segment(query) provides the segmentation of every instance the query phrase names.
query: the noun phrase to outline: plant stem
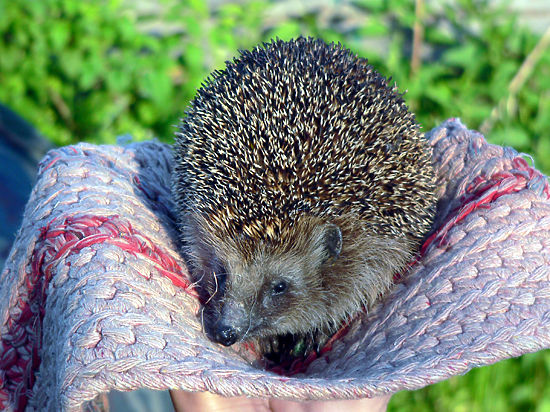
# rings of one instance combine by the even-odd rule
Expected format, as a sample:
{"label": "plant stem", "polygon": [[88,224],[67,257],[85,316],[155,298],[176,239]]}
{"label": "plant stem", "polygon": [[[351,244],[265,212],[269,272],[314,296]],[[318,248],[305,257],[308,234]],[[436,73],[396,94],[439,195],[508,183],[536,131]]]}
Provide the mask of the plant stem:
{"label": "plant stem", "polygon": [[526,82],[532,73],[537,63],[540,59],[544,52],[550,45],[550,25],[546,30],[533,49],[524,60],[508,87],[508,95],[502,98],[492,110],[490,117],[484,121],[480,127],[480,131],[485,135],[491,130],[496,122],[501,118],[507,106],[509,112],[513,110],[509,108],[517,107],[516,97],[519,92]]}
{"label": "plant stem", "polygon": [[423,23],[424,15],[424,7],[423,0],[415,0],[415,21],[413,31],[413,40],[411,62],[411,77],[415,76],[420,68],[421,64],[421,58],[422,46],[424,34],[424,27]]}

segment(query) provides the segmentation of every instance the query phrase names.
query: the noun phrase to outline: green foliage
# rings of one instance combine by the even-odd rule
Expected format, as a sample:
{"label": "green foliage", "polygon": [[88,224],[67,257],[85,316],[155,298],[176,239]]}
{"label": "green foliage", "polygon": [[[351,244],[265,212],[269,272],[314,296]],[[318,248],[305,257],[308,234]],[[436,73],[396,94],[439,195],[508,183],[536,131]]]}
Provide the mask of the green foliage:
{"label": "green foliage", "polygon": [[[348,0],[364,18],[360,25],[344,25],[333,19],[319,19],[323,7],[312,7],[281,14],[274,20],[271,13],[277,5],[266,0],[244,0],[238,5],[224,2],[214,10],[209,9],[206,2],[195,0],[176,1],[160,0],[160,10],[144,14],[124,0],[108,1],[44,0],[37,2],[22,0],[0,0],[0,100],[24,115],[57,144],[66,144],[82,140],[113,142],[116,135],[129,133],[138,138],[159,137],[169,142],[176,124],[196,90],[212,70],[218,69],[241,48],[248,48],[275,37],[287,39],[301,35],[321,37],[328,41],[340,41],[371,62],[379,71],[393,78],[402,90],[407,90],[406,100],[427,131],[448,117],[460,117],[470,128],[479,128],[497,107],[501,110],[488,136],[491,141],[534,153],[538,166],[550,171],[550,156],[537,154],[548,154],[550,149],[550,80],[550,53],[544,53],[518,94],[509,94],[509,84],[539,38],[516,24],[515,15],[488,5],[488,0],[457,0],[452,7],[426,2],[424,16],[424,61],[417,72],[411,74],[410,53],[415,15],[414,2],[406,0]],[[378,39],[383,45],[382,50],[370,47]]]}
{"label": "green foliage", "polygon": [[518,26],[515,16],[505,10],[490,7],[487,1],[461,0],[452,3],[453,7],[446,6],[439,10],[429,10],[437,6],[437,2],[426,2],[424,48],[429,47],[429,55],[418,72],[412,75],[407,55],[403,50],[411,41],[410,29],[412,25],[410,18],[414,15],[413,2],[394,1],[384,12],[399,24],[391,33],[388,58],[380,60],[376,57],[370,59],[380,71],[393,77],[399,86],[408,90],[406,98],[410,106],[427,131],[448,117],[459,117],[471,128],[479,128],[490,116],[494,108],[502,107],[501,113],[487,137],[494,143],[514,146],[519,150],[534,153],[538,163],[546,171],[550,170],[549,134],[550,112],[550,53],[548,49],[536,63],[533,71],[517,95],[511,94],[508,87],[527,56],[537,43],[538,37],[524,27]]}
{"label": "green foliage", "polygon": [[[114,142],[114,136],[130,132],[138,138],[173,135],[173,127],[206,74],[214,67],[220,67],[230,51],[234,53],[238,45],[236,40],[241,23],[246,23],[249,29],[240,32],[257,32],[259,6],[252,1],[247,11],[226,4],[217,11],[217,24],[208,23],[209,12],[202,1],[179,2],[176,8],[166,10],[166,22],[176,18],[186,32],[156,36],[141,31],[139,25],[148,22],[117,1],[102,0],[98,1],[49,0],[37,2],[22,0],[10,0],[9,4],[2,3],[0,18],[0,100],[25,116],[43,133],[59,145],[82,140],[101,142]],[[260,39],[251,35],[248,40],[253,44]]]}
{"label": "green foliage", "polygon": [[[511,93],[510,84],[528,55],[538,42],[538,36],[517,25],[515,15],[490,5],[489,0],[457,0],[445,7],[439,2],[425,2],[423,61],[418,71],[412,74],[410,62],[412,31],[415,20],[414,2],[407,0],[348,0],[364,18],[358,26],[323,17],[321,7],[312,7],[273,16],[277,5],[266,0],[242,0],[239,5],[223,2],[215,9],[209,9],[206,2],[198,0],[171,1],[159,0],[160,9],[150,13],[137,11],[130,1],[91,0],[0,0],[0,100],[20,113],[57,144],[67,144],[82,140],[114,143],[116,135],[128,133],[139,139],[157,137],[170,142],[176,124],[196,90],[212,70],[219,69],[241,48],[248,48],[274,37],[289,39],[303,34],[341,42],[369,60],[379,71],[392,78],[406,94],[406,99],[427,131],[448,117],[459,117],[471,128],[478,128],[498,110],[488,137],[491,141],[534,154],[538,167],[550,171],[550,52],[544,52],[517,92]],[[550,411],[550,352],[546,351],[475,370],[462,377],[454,378],[419,391],[398,393],[389,404],[392,411]]]}
{"label": "green foliage", "polygon": [[461,377],[455,377],[418,391],[411,392],[403,391],[393,396],[388,409],[389,412],[430,411],[476,412],[495,411],[547,411],[550,404],[550,390],[547,379],[550,375],[550,350],[500,362],[492,366],[476,369]]}

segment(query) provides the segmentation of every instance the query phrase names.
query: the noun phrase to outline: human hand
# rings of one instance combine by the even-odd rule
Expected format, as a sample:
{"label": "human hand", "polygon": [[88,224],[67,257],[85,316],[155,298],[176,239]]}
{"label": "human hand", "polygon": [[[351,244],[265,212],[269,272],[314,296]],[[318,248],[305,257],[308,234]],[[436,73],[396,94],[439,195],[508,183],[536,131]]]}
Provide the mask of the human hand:
{"label": "human hand", "polygon": [[199,412],[203,411],[214,412],[309,412],[317,411],[324,412],[340,412],[344,411],[355,412],[385,412],[391,395],[371,399],[353,400],[315,401],[298,402],[273,399],[267,399],[249,398],[244,396],[229,398],[224,397],[207,392],[188,392],[180,390],[171,390],[170,393],[174,407],[176,412]]}

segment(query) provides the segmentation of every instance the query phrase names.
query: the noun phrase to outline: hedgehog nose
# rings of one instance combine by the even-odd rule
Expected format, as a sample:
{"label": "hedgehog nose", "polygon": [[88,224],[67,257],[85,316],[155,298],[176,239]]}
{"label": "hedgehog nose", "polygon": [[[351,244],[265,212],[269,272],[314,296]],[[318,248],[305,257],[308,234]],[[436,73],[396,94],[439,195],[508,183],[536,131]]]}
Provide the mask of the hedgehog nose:
{"label": "hedgehog nose", "polygon": [[225,346],[229,346],[233,344],[237,341],[238,337],[237,333],[236,333],[235,329],[230,326],[224,325],[219,325],[216,331],[215,336],[215,340]]}

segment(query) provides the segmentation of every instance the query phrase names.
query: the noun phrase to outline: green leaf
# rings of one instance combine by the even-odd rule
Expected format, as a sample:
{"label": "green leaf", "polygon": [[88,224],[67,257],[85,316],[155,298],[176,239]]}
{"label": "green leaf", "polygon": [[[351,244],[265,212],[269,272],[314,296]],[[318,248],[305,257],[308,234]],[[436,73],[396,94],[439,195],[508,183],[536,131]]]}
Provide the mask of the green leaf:
{"label": "green leaf", "polygon": [[64,71],[65,75],[72,79],[75,79],[84,75],[83,70],[83,60],[80,50],[70,49],[64,51],[60,54],[56,56],[59,67]]}
{"label": "green leaf", "polygon": [[[537,157],[536,162],[536,167],[542,169],[547,175],[550,174],[550,134],[545,134],[547,135],[542,136],[537,145],[536,150]],[[550,376],[550,355],[545,358],[545,366],[547,374]]]}
{"label": "green leaf", "polygon": [[183,54],[184,59],[186,64],[190,67],[194,69],[202,69],[203,59],[204,54],[202,48],[195,44],[188,44],[185,48]]}
{"label": "green leaf", "polygon": [[8,73],[17,70],[17,69],[25,57],[24,50],[14,47],[2,50],[0,61],[0,67],[4,73]]}
{"label": "green leaf", "polygon": [[475,44],[467,43],[462,46],[456,47],[444,53],[443,60],[445,63],[459,67],[466,67],[472,63],[478,56],[480,52],[478,48]]}
{"label": "green leaf", "polygon": [[516,126],[512,126],[510,127],[493,130],[488,137],[492,142],[500,145],[511,146],[517,149],[528,147],[530,142],[530,138],[527,132],[523,128]]}
{"label": "green leaf", "polygon": [[550,412],[550,396],[547,396],[539,402],[536,408],[536,412]]}
{"label": "green leaf", "polygon": [[372,36],[375,37],[387,35],[389,32],[389,28],[387,22],[379,19],[375,17],[368,17],[364,25],[359,29],[359,33],[363,36],[368,37]]}
{"label": "green leaf", "polygon": [[57,24],[53,25],[49,33],[50,44],[53,50],[57,51],[63,49],[67,43],[69,39],[70,35],[70,28],[69,23],[65,21],[62,21]]}
{"label": "green leaf", "polygon": [[155,111],[155,106],[151,104],[152,103],[145,101],[143,101],[139,103],[138,108],[138,115],[141,122],[146,125],[150,125],[153,123],[156,116]]}
{"label": "green leaf", "polygon": [[271,30],[268,37],[273,38],[279,38],[283,40],[289,40],[297,37],[301,34],[301,28],[298,22],[294,20],[287,20],[282,23],[277,27]]}

